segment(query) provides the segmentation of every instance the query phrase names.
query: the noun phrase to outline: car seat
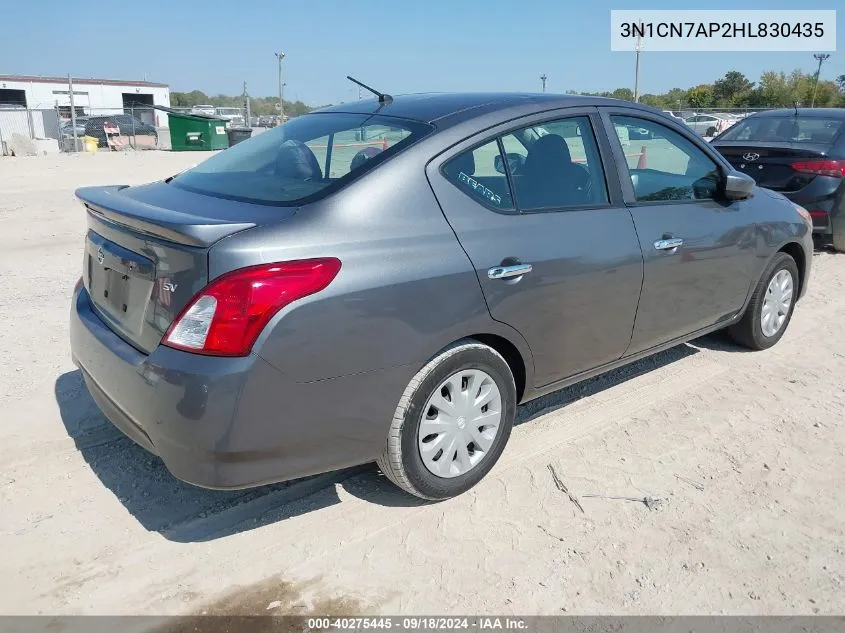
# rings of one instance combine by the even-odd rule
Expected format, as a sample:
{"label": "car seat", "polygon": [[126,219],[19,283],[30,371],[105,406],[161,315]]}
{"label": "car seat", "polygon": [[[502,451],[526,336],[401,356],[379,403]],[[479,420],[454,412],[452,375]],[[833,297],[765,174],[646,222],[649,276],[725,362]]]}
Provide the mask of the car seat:
{"label": "car seat", "polygon": [[303,142],[293,139],[288,139],[281,144],[276,160],[276,173],[285,177],[304,180],[318,181],[322,179],[322,172],[317,159],[312,150]]}
{"label": "car seat", "polygon": [[591,181],[589,172],[583,167],[572,162],[568,144],[560,135],[548,134],[535,141],[529,149],[523,170],[523,175],[516,180],[519,204],[524,207],[554,207],[585,203],[591,201],[590,185]]}

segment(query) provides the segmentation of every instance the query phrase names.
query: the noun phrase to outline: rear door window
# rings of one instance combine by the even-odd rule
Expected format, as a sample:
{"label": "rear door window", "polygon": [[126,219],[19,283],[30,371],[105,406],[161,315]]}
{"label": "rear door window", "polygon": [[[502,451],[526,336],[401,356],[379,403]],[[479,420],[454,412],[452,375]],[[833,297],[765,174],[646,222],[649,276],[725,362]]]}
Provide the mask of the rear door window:
{"label": "rear door window", "polygon": [[521,211],[607,204],[608,198],[605,178],[594,133],[588,117],[579,116],[567,118],[535,125],[515,131],[513,135],[518,138],[532,139],[525,155],[524,161],[513,174],[517,205]]}
{"label": "rear door window", "polygon": [[447,162],[443,169],[444,175],[459,189],[480,203],[497,210],[513,210],[513,200],[497,138],[487,143],[458,155]]}

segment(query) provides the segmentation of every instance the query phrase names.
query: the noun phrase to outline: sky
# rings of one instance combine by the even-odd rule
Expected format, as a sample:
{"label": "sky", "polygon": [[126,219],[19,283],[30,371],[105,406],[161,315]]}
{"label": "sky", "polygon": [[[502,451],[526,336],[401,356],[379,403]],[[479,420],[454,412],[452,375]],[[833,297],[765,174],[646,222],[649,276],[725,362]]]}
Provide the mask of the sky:
{"label": "sky", "polygon": [[[358,99],[358,89],[344,78],[350,74],[382,91],[394,94],[434,91],[539,91],[544,72],[549,92],[613,90],[618,87],[634,88],[634,52],[610,52],[610,9],[794,9],[800,4],[788,0],[718,1],[679,6],[678,1],[582,0],[337,0],[307,1],[137,0],[130,4],[90,0],[55,2],[0,0],[0,74],[25,74],[148,80],[168,84],[173,91],[201,90],[208,94],[240,94],[245,80],[252,96],[278,95],[278,63],[274,53],[284,51],[285,98],[318,105]],[[764,70],[817,70],[811,53],[700,53],[646,52],[641,55],[640,93],[657,93],[713,81],[729,70],[742,71],[754,82]],[[831,79],[845,73],[845,23],[837,28],[837,49],[824,64],[822,78]],[[806,9],[842,9],[841,0],[812,0]]]}

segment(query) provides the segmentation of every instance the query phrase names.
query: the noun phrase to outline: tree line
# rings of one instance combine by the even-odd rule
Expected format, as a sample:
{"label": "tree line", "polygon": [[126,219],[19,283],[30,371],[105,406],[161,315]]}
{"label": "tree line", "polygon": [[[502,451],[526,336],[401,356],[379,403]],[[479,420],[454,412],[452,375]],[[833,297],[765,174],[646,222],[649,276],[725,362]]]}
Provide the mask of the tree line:
{"label": "tree line", "polygon": [[[198,90],[187,92],[170,91],[171,107],[191,107],[196,105],[207,104],[219,107],[245,107],[245,100],[242,95],[232,96],[219,94],[212,96]],[[266,97],[250,97],[250,113],[255,116],[278,114],[278,96],[270,96]],[[288,116],[296,116],[310,112],[313,108],[299,100],[292,102],[284,99],[284,113]]]}
{"label": "tree line", "polygon": [[[640,102],[660,109],[673,110],[715,108],[746,108],[791,107],[796,103],[801,107],[809,107],[812,102],[817,107],[845,107],[845,75],[840,75],[834,80],[820,80],[816,87],[816,75],[798,70],[787,73],[775,71],[765,71],[756,82],[752,82],[741,72],[732,70],[712,83],[699,85],[685,89],[674,88],[663,94],[645,94],[640,96]],[[196,90],[189,92],[171,92],[171,105],[175,107],[189,107],[201,104],[209,104],[221,107],[244,107],[244,96],[208,95],[201,91]],[[278,113],[278,96],[250,97],[250,112],[257,116]],[[618,88],[610,92],[586,93],[569,90],[567,94],[583,94],[593,96],[601,96],[633,101],[633,91],[628,88]],[[284,100],[284,113],[289,116],[297,116],[315,109],[298,100],[293,102]]]}
{"label": "tree line", "polygon": [[[816,74],[795,70],[790,73],[767,71],[762,74],[757,82],[752,82],[741,72],[733,70],[711,84],[701,84],[687,89],[674,88],[663,94],[645,94],[640,96],[640,102],[660,109],[673,110],[715,108],[744,108],[791,107],[796,103],[801,107],[809,107],[813,101],[813,94],[815,89],[814,106],[819,107],[845,107],[845,75],[840,75],[834,80],[820,80],[816,88]],[[577,93],[634,101],[633,91],[628,88],[619,88],[611,92],[589,93]],[[576,91],[567,91],[572,95]]]}

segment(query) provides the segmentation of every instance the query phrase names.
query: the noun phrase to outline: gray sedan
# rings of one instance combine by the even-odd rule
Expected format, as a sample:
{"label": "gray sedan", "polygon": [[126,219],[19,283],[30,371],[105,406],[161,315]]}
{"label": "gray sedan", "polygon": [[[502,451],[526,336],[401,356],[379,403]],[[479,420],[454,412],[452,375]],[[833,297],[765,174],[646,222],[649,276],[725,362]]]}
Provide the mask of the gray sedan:
{"label": "gray sedan", "polygon": [[[542,94],[438,94],[362,100],[300,116],[164,181],[138,186],[87,187],[76,191],[88,214],[81,277],[73,293],[70,334],[73,357],[100,409],[119,429],[162,459],[176,478],[217,489],[248,487],[375,461],[390,480],[417,497],[440,500],[465,492],[483,478],[506,448],[518,404],[716,330],[726,329],[738,344],[762,351],[784,335],[797,301],[806,292],[812,260],[811,222],[807,212],[776,193],[760,188],[683,125],[646,106],[607,99]],[[619,138],[643,129],[648,139],[624,145]]]}

